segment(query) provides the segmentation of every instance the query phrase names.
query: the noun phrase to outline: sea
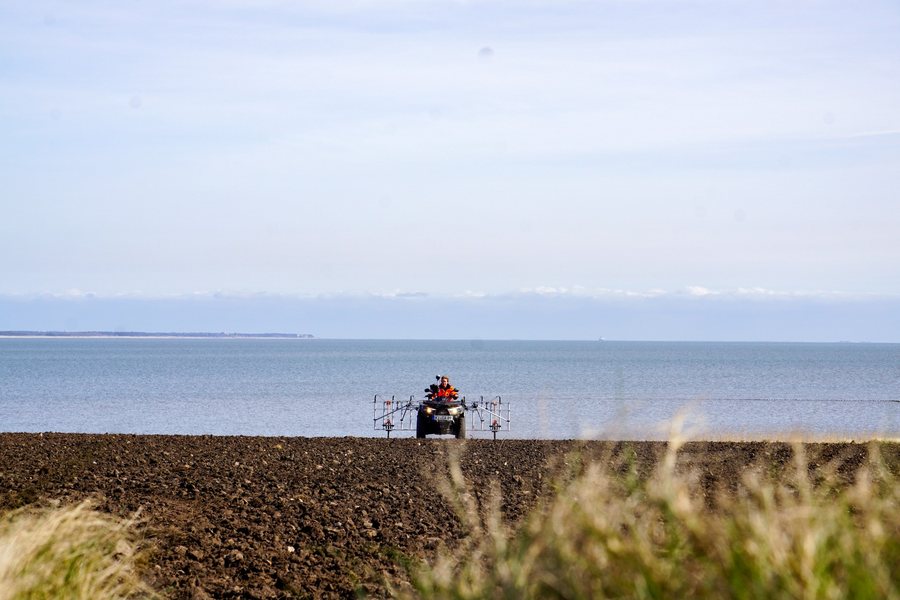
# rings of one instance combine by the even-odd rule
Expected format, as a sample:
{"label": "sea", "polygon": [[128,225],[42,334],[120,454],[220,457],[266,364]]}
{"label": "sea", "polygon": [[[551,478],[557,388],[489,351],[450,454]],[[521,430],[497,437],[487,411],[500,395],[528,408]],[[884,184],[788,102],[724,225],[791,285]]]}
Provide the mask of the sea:
{"label": "sea", "polygon": [[[469,404],[495,408],[494,416],[469,411],[469,437],[561,439],[578,438],[650,440],[681,439],[791,439],[852,440],[900,438],[900,344],[822,343],[713,343],[687,342],[434,340],[10,338],[0,340],[0,431],[218,435],[411,437],[394,409],[417,403],[438,374],[447,374]],[[384,415],[393,415],[386,429]],[[499,430],[488,430],[496,420]]]}

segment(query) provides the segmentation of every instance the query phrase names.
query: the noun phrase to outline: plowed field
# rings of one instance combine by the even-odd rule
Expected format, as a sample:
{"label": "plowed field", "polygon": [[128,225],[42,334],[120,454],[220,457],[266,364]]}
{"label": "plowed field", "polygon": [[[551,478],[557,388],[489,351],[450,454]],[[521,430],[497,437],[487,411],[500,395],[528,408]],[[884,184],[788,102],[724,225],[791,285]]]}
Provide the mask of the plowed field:
{"label": "plowed field", "polygon": [[[100,510],[128,517],[139,511],[141,533],[152,548],[144,577],[160,592],[174,598],[208,598],[356,597],[360,591],[377,598],[388,595],[388,585],[402,586],[406,576],[404,562],[426,559],[463,535],[452,509],[439,490],[451,460],[457,460],[476,494],[484,499],[493,485],[501,491],[501,508],[509,523],[518,523],[552,488],[551,482],[565,470],[568,453],[577,450],[582,459],[614,461],[628,447],[640,471],[647,474],[665,450],[665,443],[626,443],[531,440],[488,440],[154,436],[55,434],[0,434],[0,512],[32,503],[73,502],[92,497]],[[786,469],[792,454],[790,445],[759,443],[690,443],[680,452],[680,465],[696,470],[711,499],[716,490],[734,486],[745,466],[763,464],[768,469]],[[850,444],[816,444],[806,446],[811,466],[835,460],[848,475],[866,459],[867,446]],[[883,451],[894,468],[900,461],[897,444],[888,444]]]}

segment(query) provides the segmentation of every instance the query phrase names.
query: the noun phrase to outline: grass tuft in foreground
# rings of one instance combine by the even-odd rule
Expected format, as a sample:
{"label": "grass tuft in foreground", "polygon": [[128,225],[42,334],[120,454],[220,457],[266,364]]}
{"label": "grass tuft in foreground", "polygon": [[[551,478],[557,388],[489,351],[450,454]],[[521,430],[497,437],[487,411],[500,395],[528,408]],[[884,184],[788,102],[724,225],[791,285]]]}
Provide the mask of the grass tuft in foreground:
{"label": "grass tuft in foreground", "polygon": [[139,555],[134,539],[131,522],[119,520],[91,509],[89,502],[74,506],[51,509],[21,509],[0,517],[0,600],[67,598],[72,599],[94,599],[152,597],[153,593],[144,585],[136,574],[135,563]]}
{"label": "grass tuft in foreground", "polygon": [[900,599],[900,485],[880,461],[877,444],[870,447],[870,462],[856,474],[854,483],[843,482],[828,467],[809,469],[800,444],[794,447],[795,464],[784,474],[767,474],[761,470],[747,470],[736,490],[706,499],[695,477],[676,469],[678,443],[671,443],[666,456],[650,479],[640,479],[633,469],[611,469],[599,463],[588,464],[581,474],[564,483],[549,504],[536,511],[514,536],[503,526],[496,498],[490,507],[477,507],[457,465],[452,467],[445,494],[455,506],[469,535],[462,547],[413,572],[413,584],[419,597],[465,599],[572,598],[707,598]]}

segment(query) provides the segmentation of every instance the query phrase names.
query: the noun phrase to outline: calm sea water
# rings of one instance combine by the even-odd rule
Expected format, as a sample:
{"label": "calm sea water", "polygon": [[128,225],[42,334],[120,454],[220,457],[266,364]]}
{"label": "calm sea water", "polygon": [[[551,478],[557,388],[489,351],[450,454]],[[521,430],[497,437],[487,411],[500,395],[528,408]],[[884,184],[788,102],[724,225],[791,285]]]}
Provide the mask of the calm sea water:
{"label": "calm sea water", "polygon": [[671,421],[681,415],[686,434],[709,437],[759,437],[794,433],[837,438],[874,436],[900,437],[900,344],[647,343],[643,342],[398,341],[204,339],[0,339],[0,431],[31,431],[328,436],[384,436],[373,428],[373,395],[420,398],[437,373],[447,373],[468,398],[501,396],[512,408],[511,438],[565,438],[580,437],[666,439]]}

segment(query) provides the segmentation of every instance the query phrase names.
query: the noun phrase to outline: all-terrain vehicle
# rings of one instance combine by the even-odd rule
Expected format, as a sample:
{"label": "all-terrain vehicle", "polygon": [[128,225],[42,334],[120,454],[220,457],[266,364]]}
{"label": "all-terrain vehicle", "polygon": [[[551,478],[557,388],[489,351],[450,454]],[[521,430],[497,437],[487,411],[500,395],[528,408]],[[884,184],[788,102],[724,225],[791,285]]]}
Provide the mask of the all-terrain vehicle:
{"label": "all-terrain vehicle", "polygon": [[458,439],[466,439],[466,418],[465,414],[466,408],[464,400],[452,400],[434,399],[423,400],[418,407],[416,419],[416,438],[423,438],[430,434],[452,434]]}
{"label": "all-terrain vehicle", "polygon": [[392,431],[416,431],[416,438],[423,438],[429,434],[452,435],[462,440],[471,432],[490,432],[495,440],[498,434],[509,430],[511,415],[509,403],[502,400],[500,396],[489,398],[482,396],[476,400],[467,402],[465,397],[459,398],[437,398],[431,397],[424,400],[416,400],[414,396],[410,396],[405,400],[399,400],[394,396],[383,396],[377,393],[373,399],[373,421],[375,430],[384,431],[390,439]]}

